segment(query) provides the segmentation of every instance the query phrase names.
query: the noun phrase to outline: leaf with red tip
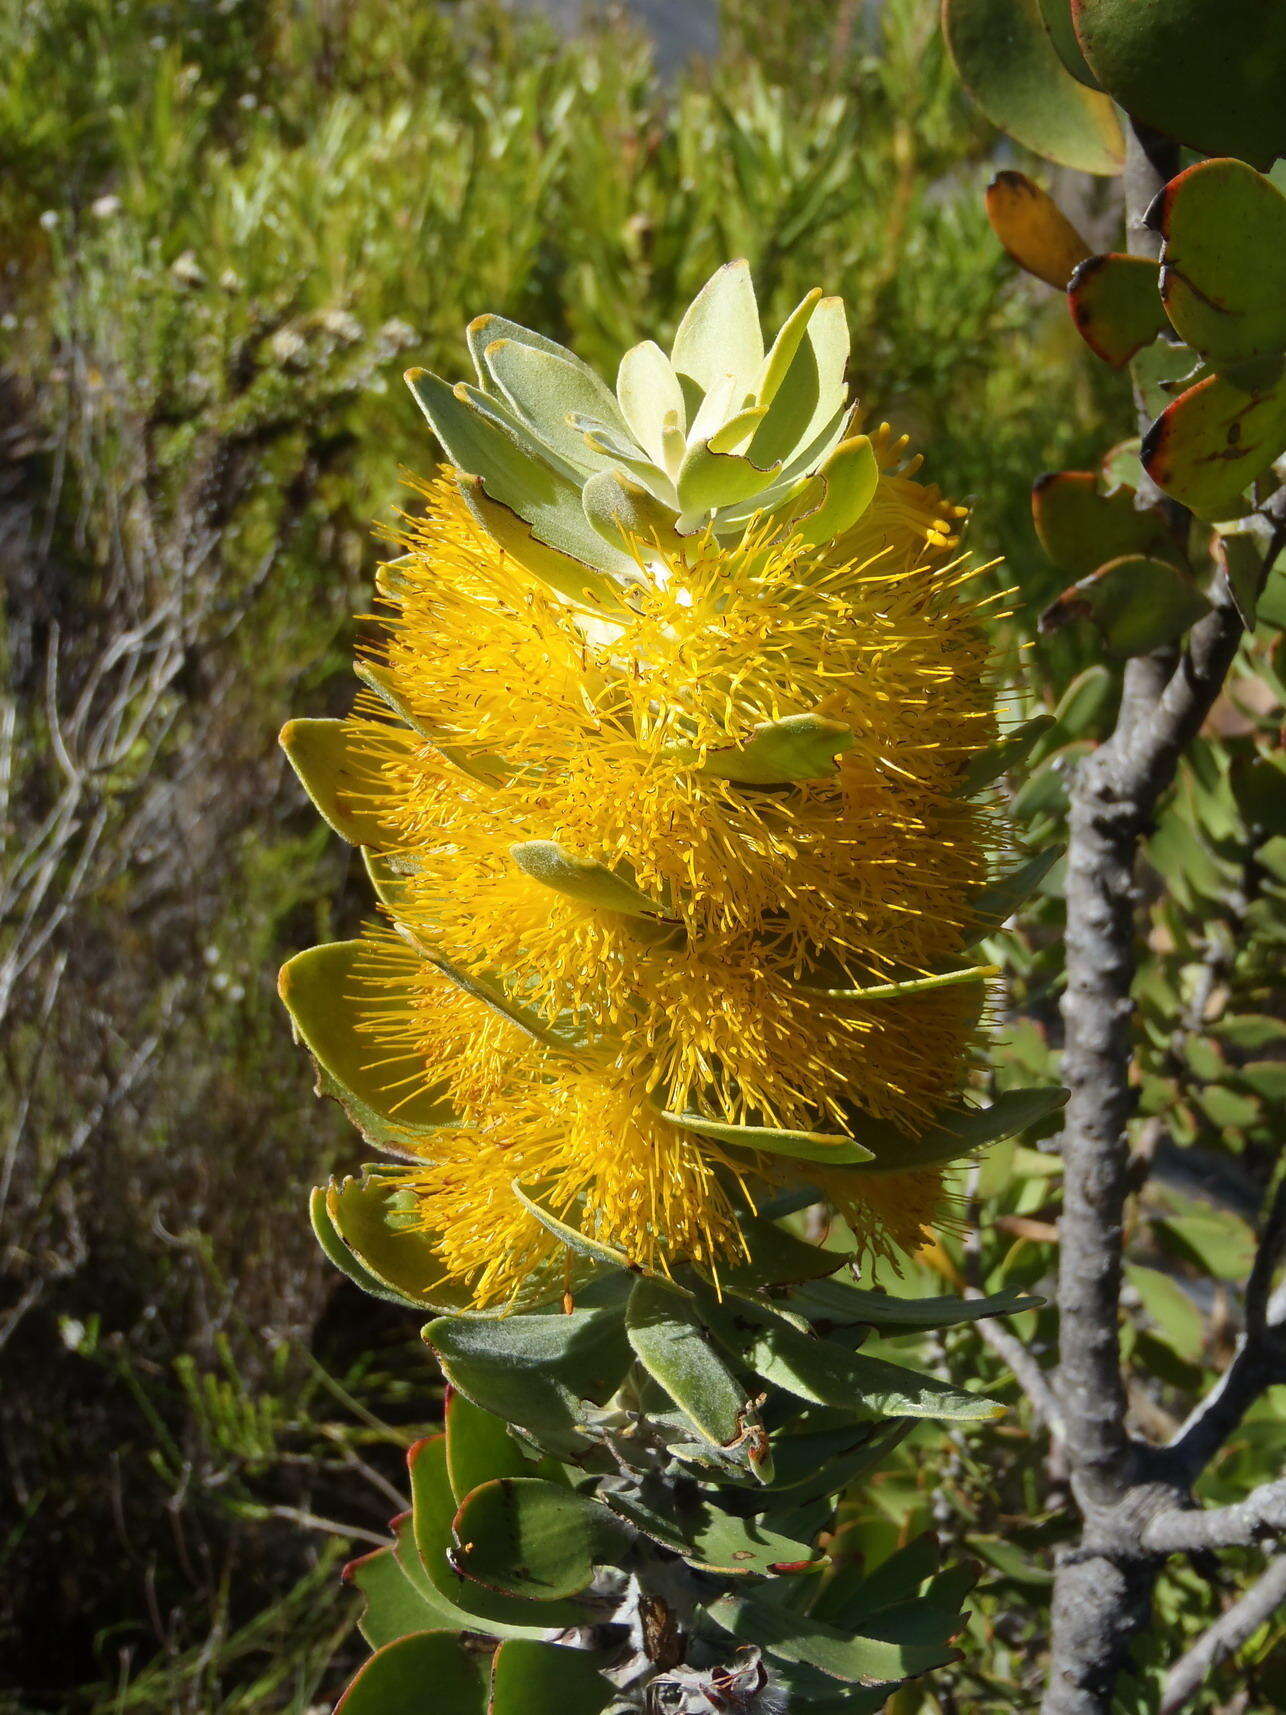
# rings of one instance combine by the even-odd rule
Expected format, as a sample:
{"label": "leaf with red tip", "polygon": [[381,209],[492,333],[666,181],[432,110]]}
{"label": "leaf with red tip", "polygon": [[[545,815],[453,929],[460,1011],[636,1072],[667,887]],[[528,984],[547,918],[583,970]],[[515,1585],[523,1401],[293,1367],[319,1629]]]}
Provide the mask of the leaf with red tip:
{"label": "leaf with red tip", "polygon": [[1155,511],[1135,509],[1133,489],[1122,486],[1107,494],[1101,492],[1097,472],[1066,471],[1042,475],[1032,487],[1032,512],[1037,534],[1050,560],[1072,576],[1083,576],[1121,555],[1149,552],[1164,540],[1164,522]]}
{"label": "leaf with red tip", "polygon": [[1047,193],[1021,172],[1006,170],[997,174],[985,192],[985,210],[994,232],[1011,258],[1024,270],[1060,290],[1066,287],[1076,268],[1090,256],[1089,246]]}
{"label": "leaf with red tip", "polygon": [[1209,610],[1209,603],[1187,576],[1170,563],[1137,555],[1117,558],[1067,590],[1040,617],[1040,629],[1049,633],[1074,620],[1087,620],[1096,628],[1109,652],[1120,657],[1146,653],[1176,639]]}
{"label": "leaf with red tip", "polygon": [[1153,423],[1143,441],[1142,463],[1159,487],[1203,518],[1218,522],[1244,512],[1243,491],[1286,450],[1286,380],[1258,394],[1242,391],[1220,376],[1211,374],[1183,393]]}
{"label": "leaf with red tip", "polygon": [[1158,287],[1158,265],[1143,257],[1112,253],[1090,257],[1077,267],[1066,289],[1071,317],[1083,339],[1098,356],[1118,369],[1165,330],[1166,320]]}
{"label": "leaf with red tip", "polygon": [[1202,162],[1180,174],[1161,192],[1147,218],[1164,237],[1159,291],[1171,323],[1184,341],[1222,371],[1277,357],[1286,349],[1286,198],[1272,181],[1238,160],[1225,159]]}

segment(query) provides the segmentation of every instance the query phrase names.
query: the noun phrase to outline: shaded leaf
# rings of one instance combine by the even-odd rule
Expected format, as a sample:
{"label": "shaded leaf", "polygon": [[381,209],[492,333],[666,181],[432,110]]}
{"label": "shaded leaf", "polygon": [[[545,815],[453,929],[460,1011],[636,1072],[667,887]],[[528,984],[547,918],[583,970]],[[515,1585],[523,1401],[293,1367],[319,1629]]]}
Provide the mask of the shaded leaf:
{"label": "shaded leaf", "polygon": [[499,1478],[475,1488],[460,1505],[453,1521],[451,1562],[457,1571],[498,1594],[544,1604],[574,1596],[590,1586],[598,1563],[617,1563],[630,1539],[610,1510],[591,1497],[536,1477]]}
{"label": "shaded leaf", "polygon": [[793,1570],[822,1564],[824,1559],[813,1545],[776,1533],[755,1517],[733,1516],[699,1496],[686,1497],[666,1512],[636,1495],[608,1494],[605,1499],[612,1510],[642,1533],[680,1554],[699,1570],[732,1575],[766,1575],[787,1567]]}
{"label": "shaded leaf", "polygon": [[1119,122],[1108,98],[1084,86],[1063,67],[1047,32],[1037,0],[943,0],[942,15],[947,44],[965,87],[987,117],[1009,135],[1048,159],[1091,173],[1110,175],[1119,172],[1124,158],[1124,141]]}
{"label": "shaded leaf", "polygon": [[1165,4],[1142,4],[1137,0],[1072,0],[1072,16],[1079,45],[1100,85],[1138,121],[1209,155],[1237,155],[1265,168],[1286,149],[1286,115],[1279,93],[1286,84],[1286,35],[1274,0],[1165,0]]}
{"label": "shaded leaf", "polygon": [[370,1036],[360,1030],[365,995],[373,1005],[384,990],[367,969],[368,948],[359,940],[319,945],[295,956],[281,968],[278,987],[295,1029],[317,1063],[323,1087],[337,1098],[363,1134],[376,1143],[404,1140],[455,1119],[440,1084],[431,1085],[421,1059],[415,1055],[390,1056],[374,1045]]}
{"label": "shaded leaf", "polygon": [[490,1700],[486,1715],[598,1715],[616,1695],[613,1686],[598,1672],[595,1655],[588,1651],[527,1640],[511,1640],[501,1644],[492,1661]]}
{"label": "shaded leaf", "polygon": [[810,1665],[838,1680],[865,1686],[896,1683],[959,1658],[949,1641],[959,1626],[958,1614],[923,1607],[917,1615],[882,1624],[875,1618],[863,1628],[869,1635],[853,1634],[752,1595],[727,1595],[710,1604],[711,1617],[737,1637],[762,1646],[773,1656]]}
{"label": "shaded leaf", "polygon": [[336,1706],[335,1715],[483,1715],[485,1704],[484,1660],[454,1631],[421,1631],[384,1646],[366,1662]]}

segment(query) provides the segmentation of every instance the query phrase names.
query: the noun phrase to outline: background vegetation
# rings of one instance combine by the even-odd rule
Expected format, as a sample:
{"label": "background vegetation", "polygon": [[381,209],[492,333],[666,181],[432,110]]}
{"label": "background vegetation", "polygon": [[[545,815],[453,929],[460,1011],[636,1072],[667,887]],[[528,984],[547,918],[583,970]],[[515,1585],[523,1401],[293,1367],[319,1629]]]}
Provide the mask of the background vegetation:
{"label": "background vegetation", "polygon": [[[342,1684],[351,1607],[336,1568],[390,1513],[403,1445],[436,1409],[436,1385],[412,1324],[336,1281],[317,1256],[302,1210],[307,1186],[360,1151],[336,1112],[317,1103],[272,991],[281,958],[355,924],[364,895],[342,887],[349,853],[316,825],[274,744],[285,715],[341,713],[351,696],[350,650],[402,465],[424,470],[435,454],[398,375],[410,361],[457,373],[465,321],[488,308],[549,332],[609,371],[626,345],[665,324],[723,259],[749,256],[770,323],[815,282],[845,295],[853,318],[856,391],[925,449],[933,478],[974,505],[973,541],[1016,590],[996,636],[1003,660],[1060,719],[1015,810],[1037,847],[1058,837],[1069,761],[1107,728],[1116,687],[1074,631],[1039,637],[1035,617],[1068,580],[1038,547],[1027,501],[1033,469],[1090,466],[1131,420],[1128,387],[1080,352],[1063,304],[1018,278],[989,231],[981,200],[997,145],[956,88],[929,0],[866,7],[779,0],[725,6],[722,57],[662,89],[643,41],[615,22],[568,43],[485,4],[394,0],[4,0],[0,7],[0,550],[6,574],[0,649],[0,1209],[0,1454],[14,1502],[0,1526],[0,1707],[13,1711],[306,1711]],[[1139,1420],[1182,1417],[1230,1346],[1283,1098],[1279,904],[1286,830],[1256,761],[1280,714],[1281,573],[1249,651],[1153,836],[1141,1129],[1147,1144],[1130,1243]],[[900,1695],[898,1713],[1026,1707],[1039,1680],[1050,1558],[1068,1522],[1036,1494],[1037,1442],[999,1361],[965,1329],[927,1355],[946,1373],[998,1382],[1016,1407],[1000,1428],[953,1439],[921,1430],[899,1468],[850,1503],[877,1558],[931,1518],[988,1568],[962,1665]],[[1050,1271],[1060,1164],[1039,1149],[1003,1146],[959,1190],[987,1214],[985,1247],[950,1237],[910,1270],[916,1289],[938,1276],[1038,1286]],[[996,944],[1008,971],[995,1083],[1046,1081],[1057,1039],[1061,889],[1056,871],[1022,932]],[[1207,1480],[1230,1495],[1279,1467],[1284,1435],[1265,1401]],[[1282,1694],[1286,1663],[1267,1634],[1208,1707],[1257,1711]],[[1167,1655],[1200,1630],[1218,1593],[1177,1565],[1161,1590]],[[1087,234],[1112,229],[1112,187],[1061,186]],[[1050,1336],[1044,1312],[1018,1331],[1034,1351]],[[1137,1707],[1156,1703],[1144,1662]]]}

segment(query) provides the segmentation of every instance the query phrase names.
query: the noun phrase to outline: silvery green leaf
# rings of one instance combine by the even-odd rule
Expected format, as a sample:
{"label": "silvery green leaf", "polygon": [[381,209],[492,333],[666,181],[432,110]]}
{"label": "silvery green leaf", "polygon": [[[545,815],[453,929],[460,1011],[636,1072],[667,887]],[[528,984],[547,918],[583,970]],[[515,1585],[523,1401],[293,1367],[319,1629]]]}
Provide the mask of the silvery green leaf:
{"label": "silvery green leaf", "polygon": [[641,449],[595,419],[576,414],[572,418],[573,425],[596,455],[605,457],[605,468],[620,468],[626,470],[673,512],[678,510],[678,498],[673,483],[667,474],[644,456]]}
{"label": "silvery green leaf", "polygon": [[678,558],[683,554],[683,541],[674,528],[674,510],[655,497],[650,491],[616,471],[602,471],[588,479],[582,493],[582,501],[587,517],[608,542],[632,552],[631,543],[652,541],[660,549]]}
{"label": "silvery green leaf", "polygon": [[668,465],[665,431],[667,419],[672,413],[676,426],[685,426],[685,409],[682,391],[669,358],[654,341],[644,341],[625,353],[618,369],[617,392],[620,407],[634,437],[652,460],[662,468]]}
{"label": "silvery green leaf", "polygon": [[566,479],[545,460],[510,435],[499,422],[488,419],[439,378],[425,371],[410,371],[407,382],[451,461],[465,474],[479,479],[488,497],[529,524],[538,540],[586,566],[630,580],[636,575],[633,563],[606,545],[584,516],[579,486]]}
{"label": "silvery green leaf", "polygon": [[743,395],[748,395],[755,385],[764,354],[758,310],[748,261],[740,259],[725,264],[714,274],[686,310],[677,331],[671,357],[676,373],[690,377],[703,392],[709,392],[721,376],[732,374]]}
{"label": "silvery green leaf", "polygon": [[[619,610],[621,584],[636,579],[638,570],[631,561],[629,579],[610,575],[600,562],[591,565],[538,539],[525,519],[487,493],[481,478],[462,475],[457,480],[469,509],[499,546],[537,579],[576,602]],[[596,545],[596,555],[607,561],[614,558],[613,548]]]}
{"label": "silvery green leaf", "polygon": [[766,785],[834,777],[838,757],[852,747],[855,741],[852,728],[811,711],[758,725],[743,743],[707,752],[697,772],[741,784]]}
{"label": "silvery green leaf", "polygon": [[514,340],[494,340],[486,349],[487,366],[506,400],[523,423],[529,426],[568,463],[589,470],[603,468],[609,462],[570,421],[575,414],[592,417],[628,441],[630,432],[612,395],[597,377],[560,357]]}
{"label": "silvery green leaf", "polygon": [[486,357],[487,348],[496,341],[509,340],[556,357],[581,371],[588,381],[610,396],[605,385],[589,365],[573,352],[541,334],[504,317],[492,314],[485,314],[473,319],[466,331],[466,338],[478,377],[479,385],[486,393],[495,385]]}

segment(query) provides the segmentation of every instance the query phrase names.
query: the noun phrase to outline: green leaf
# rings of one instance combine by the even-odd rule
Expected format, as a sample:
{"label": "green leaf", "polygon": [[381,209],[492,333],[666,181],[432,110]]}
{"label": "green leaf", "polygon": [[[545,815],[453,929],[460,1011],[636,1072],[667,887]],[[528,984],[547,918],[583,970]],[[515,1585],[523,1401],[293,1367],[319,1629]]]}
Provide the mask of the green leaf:
{"label": "green leaf", "polygon": [[690,443],[677,479],[678,496],[683,512],[688,515],[699,514],[752,499],[768,487],[780,470],[780,465],[761,467],[743,454],[714,452],[707,440]]}
{"label": "green leaf", "polygon": [[1127,1262],[1125,1269],[1126,1278],[1138,1293],[1147,1314],[1156,1324],[1172,1349],[1188,1362],[1196,1362],[1204,1348],[1206,1331],[1205,1316],[1175,1279],[1157,1270]]}
{"label": "green leaf", "polygon": [[512,1640],[502,1644],[492,1660],[491,1694],[487,1715],[599,1715],[616,1695],[614,1688],[598,1671],[595,1656],[588,1651],[527,1640]]}
{"label": "green leaf", "polygon": [[1032,513],[1037,534],[1049,558],[1066,573],[1082,577],[1122,555],[1144,553],[1164,541],[1165,522],[1156,511],[1136,509],[1134,489],[1121,486],[1106,494],[1100,490],[1098,473],[1090,471],[1067,471],[1043,474],[1032,487]]}
{"label": "green leaf", "polygon": [[1071,782],[1076,764],[1094,747],[1086,741],[1079,741],[1062,747],[1044,759],[1041,765],[1031,773],[1011,799],[1009,811],[1014,824],[1025,825],[1044,817],[1061,818],[1067,812]]}
{"label": "green leaf", "polygon": [[822,546],[853,528],[865,512],[876,492],[880,476],[880,468],[869,437],[862,435],[843,440],[828,456],[785,515],[785,528],[807,546]]}
{"label": "green leaf", "polygon": [[630,1538],[612,1512],[593,1498],[536,1477],[499,1478],[474,1489],[460,1506],[453,1522],[452,1564],[467,1577],[500,1595],[543,1603],[559,1601],[582,1592],[592,1583],[598,1563],[618,1564]]}
{"label": "green leaf", "polygon": [[537,1433],[570,1431],[582,1421],[586,1400],[602,1406],[621,1384],[632,1358],[619,1305],[564,1314],[524,1314],[490,1322],[445,1318],[430,1323],[423,1333],[450,1383],[483,1408]]}
{"label": "green leaf", "polygon": [[514,1181],[511,1187],[515,1196],[540,1223],[573,1251],[611,1269],[632,1269],[636,1267],[624,1252],[588,1235],[570,1223],[554,1215],[539,1198]]}
{"label": "green leaf", "polygon": [[732,375],[738,392],[737,405],[753,391],[765,355],[758,310],[748,262],[740,259],[725,263],[706,284],[686,310],[679,325],[670,356],[676,374],[690,377],[706,394],[725,376]]}
{"label": "green leaf", "polygon": [[436,751],[464,773],[484,785],[494,786],[503,782],[511,772],[507,765],[495,757],[475,747],[450,743],[451,734],[442,727],[413,712],[400,695],[389,672],[374,662],[359,660],[353,665],[356,676],[372,690],[398,718],[416,733],[430,742]]}
{"label": "green leaf", "polygon": [[859,1420],[901,1416],[963,1422],[989,1421],[1003,1415],[1005,1407],[992,1399],[959,1390],[942,1381],[875,1358],[861,1356],[832,1341],[807,1334],[763,1308],[743,1302],[722,1310],[706,1307],[714,1333],[765,1380],[815,1404],[843,1409]]}
{"label": "green leaf", "polygon": [[279,742],[309,796],[328,824],[350,843],[378,847],[396,843],[396,837],[378,808],[389,794],[378,760],[371,754],[369,737],[345,720],[301,719],[288,722],[282,729]]}
{"label": "green leaf", "polygon": [[959,1652],[951,1648],[948,1640],[959,1624],[957,1615],[937,1610],[924,1610],[913,1620],[869,1621],[864,1629],[869,1635],[854,1635],[808,1616],[748,1594],[723,1596],[709,1606],[711,1617],[735,1636],[765,1648],[771,1656],[815,1667],[837,1680],[865,1686],[890,1685],[959,1659]]}
{"label": "green leaf", "polygon": [[343,1581],[353,1584],[364,1596],[365,1606],[358,1623],[362,1636],[374,1651],[409,1634],[452,1626],[452,1616],[443,1608],[435,1605],[412,1581],[396,1557],[393,1547],[383,1547],[350,1562],[343,1570]]}
{"label": "green leaf", "polygon": [[1286,199],[1272,181],[1238,160],[1224,159],[1201,162],[1181,173],[1160,193],[1148,221],[1163,234],[1161,296],[1170,321],[1184,342],[1222,370],[1280,354],[1286,349]]}
{"label": "green leaf", "polygon": [[869,1003],[888,1000],[895,1000],[984,980],[999,974],[1000,967],[992,963],[923,976],[910,975],[858,988],[823,988],[810,985],[796,985],[796,992],[802,995],[812,995],[833,1000]]}
{"label": "green leaf", "polygon": [[444,1436],[436,1436],[417,1443],[407,1452],[413,1499],[412,1518],[416,1559],[437,1600],[458,1618],[455,1622],[471,1630],[487,1631],[501,1637],[539,1638],[555,1627],[583,1624],[588,1616],[583,1605],[570,1601],[536,1603],[489,1589],[462,1574],[452,1562],[456,1546],[451,1529],[458,1510],[448,1477]]}
{"label": "green leaf", "polygon": [[970,909],[975,923],[970,940],[975,941],[999,931],[1037,889],[1063,855],[1063,848],[1051,847],[1007,874],[999,877],[973,895]]}
{"label": "green leaf", "polygon": [[1189,628],[1210,611],[1210,604],[1189,577],[1169,562],[1138,555],[1126,555],[1113,560],[1063,592],[1040,616],[1040,629],[1048,634],[1075,620],[1088,621],[1098,633],[1109,653],[1121,657],[1148,653],[1182,636]]}
{"label": "green leaf", "polygon": [[942,15],[947,44],[965,87],[984,114],[1003,131],[1037,153],[1066,166],[1102,175],[1119,173],[1124,159],[1124,137],[1110,100],[1073,78],[1057,55],[1044,24],[1038,0],[943,0]]}
{"label": "green leaf", "polygon": [[1159,415],[1143,439],[1142,462],[1158,486],[1202,518],[1217,521],[1243,512],[1242,492],[1286,450],[1286,379],[1258,393],[1244,392],[1219,375],[1209,375],[1189,388]]}
{"label": "green leaf", "polygon": [[[579,604],[614,611],[621,610],[620,582],[572,554],[539,538],[524,516],[495,497],[480,477],[460,471],[456,480],[468,507],[481,526],[505,553],[549,588]],[[638,573],[632,562],[629,571],[622,563],[615,568],[621,583]],[[595,533],[604,558],[620,552],[619,545],[604,543]]]}
{"label": "green leaf", "polygon": [[359,1026],[365,1016],[364,998],[373,1009],[385,991],[366,966],[370,949],[357,940],[320,945],[295,956],[282,966],[278,988],[296,1032],[316,1061],[322,1087],[339,1101],[355,1125],[374,1143],[389,1143],[425,1135],[435,1126],[451,1123],[455,1116],[444,1095],[444,1085],[431,1083],[422,1061],[414,1054],[392,1056]]}
{"label": "green leaf", "polygon": [[523,872],[563,896],[594,907],[646,918],[665,917],[664,907],[646,895],[629,879],[591,858],[584,857],[551,840],[532,840],[511,845],[510,854]]}
{"label": "green leaf", "polygon": [[461,1503],[472,1490],[487,1481],[500,1477],[515,1477],[533,1474],[532,1464],[523,1454],[501,1419],[476,1405],[463,1394],[452,1391],[446,1401],[444,1416],[447,1467],[452,1494],[457,1503]]}
{"label": "green leaf", "polygon": [[1064,737],[1075,740],[1097,736],[1106,728],[1116,695],[1114,678],[1108,667],[1095,663],[1073,679],[1061,696],[1055,710],[1054,718],[1056,726]]}
{"label": "green leaf", "polygon": [[1072,75],[1092,90],[1100,87],[1081,51],[1072,22],[1070,0],[1039,0],[1042,19],[1059,59]]}
{"label": "green leaf", "polygon": [[1267,553],[1273,529],[1261,514],[1252,514],[1248,518],[1220,526],[1214,534],[1213,553],[1222,570],[1236,609],[1247,631],[1253,631],[1257,625],[1259,603],[1267,577],[1269,564]]}
{"label": "green leaf", "polygon": [[1286,84],[1286,36],[1274,0],[1165,0],[1165,4],[1143,4],[1138,0],[1072,0],[1072,16],[1080,47],[1100,86],[1137,120],[1208,155],[1237,155],[1265,168],[1286,149],[1286,119],[1279,93]]}
{"label": "green leaf", "polygon": [[618,470],[599,471],[587,481],[582,491],[582,502],[588,519],[605,540],[631,554],[639,552],[639,545],[652,543],[662,552],[677,558],[683,554],[683,540],[676,531],[674,508],[665,504],[646,488]]}
{"label": "green leaf", "polygon": [[[331,1181],[321,1194],[327,1230],[348,1254],[347,1261],[336,1254],[315,1215],[314,1224],[324,1249],[355,1282],[375,1295],[426,1312],[469,1312],[471,1295],[466,1284],[443,1279],[443,1264],[431,1233],[406,1226],[399,1180],[388,1178],[379,1168],[367,1166],[360,1176]],[[501,1314],[500,1309],[472,1314]]]}
{"label": "green leaf", "polygon": [[812,1320],[823,1319],[834,1322],[864,1325],[892,1331],[939,1329],[998,1316],[1016,1315],[1041,1306],[1044,1301],[1011,1287],[989,1296],[973,1298],[947,1296],[918,1299],[900,1298],[835,1280],[820,1280],[804,1287],[792,1297],[792,1305]]}
{"label": "green leaf", "polygon": [[958,1159],[1003,1138],[1016,1135],[1060,1110],[1068,1100],[1068,1092],[1059,1086],[1002,1091],[987,1108],[943,1109],[925,1130],[913,1138],[882,1121],[854,1118],[854,1125],[873,1150],[873,1160],[850,1169],[855,1174],[903,1170],[939,1164]]}
{"label": "green leaf", "polygon": [[485,1688],[482,1657],[455,1632],[421,1631],[384,1646],[366,1662],[336,1706],[335,1715],[485,1715]]}
{"label": "green leaf", "polygon": [[734,1288],[757,1288],[774,1285],[795,1284],[833,1274],[853,1257],[855,1253],[827,1249],[803,1241],[774,1221],[742,1213],[738,1219],[739,1232],[749,1251],[748,1259],[736,1260],[720,1271],[721,1278]]}
{"label": "green leaf", "polygon": [[1123,368],[1136,353],[1156,339],[1166,327],[1156,263],[1144,257],[1114,253],[1089,257],[1076,269],[1067,286],[1069,307],[1075,327],[1096,355],[1115,368]]}
{"label": "green leaf", "polygon": [[756,1518],[735,1516],[712,1504],[702,1495],[685,1496],[680,1504],[662,1512],[660,1505],[631,1494],[608,1493],[605,1498],[611,1509],[640,1532],[681,1555],[696,1569],[726,1575],[762,1576],[826,1564],[816,1547],[771,1530]]}
{"label": "green leaf", "polygon": [[990,225],[1009,256],[1024,270],[1059,290],[1065,289],[1076,267],[1091,255],[1088,245],[1050,196],[1023,173],[1007,168],[996,175],[985,192],[985,206]]}
{"label": "green leaf", "polygon": [[940,1557],[939,1545],[936,1537],[926,1532],[884,1558],[874,1569],[868,1571],[864,1561],[848,1561],[828,1578],[809,1612],[813,1618],[834,1626],[854,1631],[870,1615],[901,1604],[915,1595],[938,1568]]}
{"label": "green leaf", "polygon": [[707,752],[698,763],[697,753],[690,753],[696,773],[740,784],[768,785],[834,777],[838,758],[856,742],[850,726],[813,713],[787,716],[756,726],[745,743]]}
{"label": "green leaf", "polygon": [[727,1448],[747,1441],[751,1431],[759,1426],[759,1417],[746,1391],[714,1345],[693,1301],[669,1290],[659,1282],[643,1278],[634,1283],[626,1314],[626,1334],[637,1359],[693,1424],[697,1433],[716,1445]]}
{"label": "green leaf", "polygon": [[1054,717],[1043,713],[1029,719],[971,758],[962,781],[962,789],[968,796],[977,793],[1008,772],[1026,757],[1038,740],[1054,726]]}
{"label": "green leaf", "polygon": [[791,458],[790,474],[806,474],[793,468],[810,446],[829,429],[841,429],[847,397],[845,375],[849,354],[849,336],[843,300],[837,296],[821,297],[805,319],[801,338],[771,399],[769,411],[751,441],[747,455],[755,464],[766,468]]}
{"label": "green leaf", "polygon": [[846,1134],[815,1133],[768,1127],[736,1125],[710,1119],[698,1114],[665,1111],[663,1117],[687,1131],[742,1149],[841,1166],[869,1161],[873,1153]]}

